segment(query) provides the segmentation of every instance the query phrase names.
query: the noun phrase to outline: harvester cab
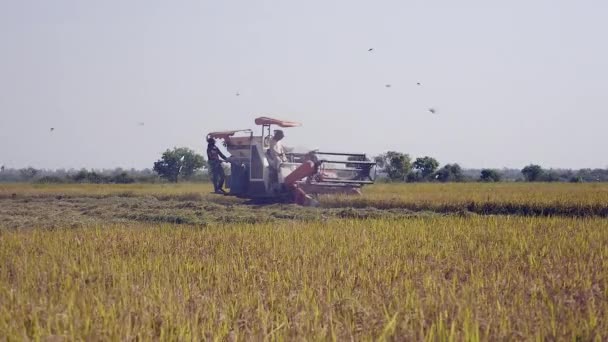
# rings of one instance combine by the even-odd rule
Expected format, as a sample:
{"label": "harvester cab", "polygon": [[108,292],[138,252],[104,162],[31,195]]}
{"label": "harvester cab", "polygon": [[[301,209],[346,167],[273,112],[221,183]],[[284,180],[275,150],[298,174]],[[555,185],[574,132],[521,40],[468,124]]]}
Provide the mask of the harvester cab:
{"label": "harvester cab", "polygon": [[286,157],[287,161],[281,163],[276,170],[272,165],[268,152],[271,143],[273,126],[284,128],[299,127],[300,123],[264,117],[257,117],[254,122],[261,128],[261,135],[254,135],[254,131],[250,129],[216,132],[209,133],[207,137],[223,140],[223,144],[231,155],[230,160],[230,174],[228,182],[229,194],[244,198],[257,199],[264,199],[272,201],[290,201],[305,205],[315,205],[314,196],[329,193],[360,194],[360,190],[365,184],[374,184],[376,172],[376,163],[368,159],[365,154],[325,152],[315,150],[304,153],[287,152]]}

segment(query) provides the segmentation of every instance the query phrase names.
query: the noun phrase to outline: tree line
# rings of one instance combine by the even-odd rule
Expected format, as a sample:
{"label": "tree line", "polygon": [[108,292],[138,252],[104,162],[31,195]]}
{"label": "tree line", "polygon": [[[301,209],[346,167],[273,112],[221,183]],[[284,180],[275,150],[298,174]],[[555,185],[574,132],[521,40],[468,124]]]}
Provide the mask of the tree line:
{"label": "tree line", "polygon": [[408,154],[394,151],[389,151],[375,157],[380,177],[388,181],[399,182],[460,182],[473,181],[488,182],[511,181],[544,182],[608,182],[608,169],[582,169],[578,170],[560,169],[545,169],[536,164],[530,164],[520,170],[508,169],[501,170],[488,168],[479,170],[469,169],[463,169],[458,163],[446,164],[441,167],[439,162],[434,158],[427,156],[417,158],[413,161]]}
{"label": "tree line", "polygon": [[[544,169],[540,165],[530,164],[521,169],[464,169],[457,163],[441,165],[435,158],[427,156],[412,159],[408,154],[394,151],[388,151],[372,158],[377,163],[378,181],[397,182],[489,182],[512,181],[545,182],[608,182],[608,169],[582,169],[578,170],[560,169]],[[194,182],[209,181],[205,158],[191,149],[182,147],[166,150],[150,169],[139,170],[109,169],[102,170],[72,169],[47,170],[30,167],[19,169],[7,169],[3,165],[0,169],[0,182],[72,183],[121,184],[190,181]]]}

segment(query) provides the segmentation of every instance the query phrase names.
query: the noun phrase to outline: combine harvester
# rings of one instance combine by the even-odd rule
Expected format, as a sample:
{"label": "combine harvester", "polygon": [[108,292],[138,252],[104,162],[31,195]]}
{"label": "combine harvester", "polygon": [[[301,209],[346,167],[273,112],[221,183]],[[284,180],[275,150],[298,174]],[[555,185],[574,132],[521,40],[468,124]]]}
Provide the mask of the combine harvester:
{"label": "combine harvester", "polygon": [[272,137],[270,128],[274,125],[282,128],[299,127],[299,123],[264,117],[255,118],[255,124],[261,127],[261,135],[254,135],[254,131],[250,129],[208,133],[207,138],[221,139],[230,154],[231,171],[229,181],[230,195],[257,200],[271,202],[294,202],[301,205],[314,206],[319,203],[313,198],[321,194],[339,193],[346,194],[360,194],[360,189],[365,185],[374,183],[376,171],[376,163],[368,159],[365,154],[340,153],[312,151],[305,153],[285,153],[288,161],[281,164],[277,173],[270,167],[267,155]]}

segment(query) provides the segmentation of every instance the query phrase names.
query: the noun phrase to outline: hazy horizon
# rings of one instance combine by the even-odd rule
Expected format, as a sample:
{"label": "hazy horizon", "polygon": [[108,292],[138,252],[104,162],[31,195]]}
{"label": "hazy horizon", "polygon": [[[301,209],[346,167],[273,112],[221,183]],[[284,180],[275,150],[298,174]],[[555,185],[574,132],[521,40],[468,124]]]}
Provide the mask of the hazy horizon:
{"label": "hazy horizon", "polygon": [[608,3],[600,1],[514,1],[492,4],[486,1],[332,1],[291,2],[287,1],[123,1],[83,2],[74,0],[38,1],[0,1],[0,146],[0,164],[8,168],[150,168],[166,148],[185,146],[204,154],[204,136],[211,131],[252,128],[255,116],[269,116],[301,122],[303,127],[286,129],[285,145],[376,155],[389,149],[407,153],[414,158],[429,155],[443,164],[456,162],[466,168],[520,168],[533,162],[547,168],[608,168],[606,128],[608,120],[605,98],[608,92],[608,47],[602,42],[608,29]]}

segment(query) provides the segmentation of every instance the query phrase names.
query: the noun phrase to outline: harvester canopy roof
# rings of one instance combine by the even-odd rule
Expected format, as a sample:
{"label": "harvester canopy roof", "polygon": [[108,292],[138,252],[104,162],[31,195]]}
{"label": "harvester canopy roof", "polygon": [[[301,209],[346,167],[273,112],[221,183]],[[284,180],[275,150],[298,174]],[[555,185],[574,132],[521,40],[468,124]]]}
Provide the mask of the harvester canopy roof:
{"label": "harvester canopy roof", "polygon": [[258,125],[277,125],[277,126],[286,128],[291,127],[296,127],[301,126],[301,124],[296,122],[288,121],[281,120],[267,117],[259,117],[255,119],[255,124]]}
{"label": "harvester canopy roof", "polygon": [[208,134],[208,137],[216,139],[226,139],[234,135],[235,133],[240,132],[251,132],[251,130],[249,129],[245,129],[241,130],[225,131],[217,132],[213,132]]}

